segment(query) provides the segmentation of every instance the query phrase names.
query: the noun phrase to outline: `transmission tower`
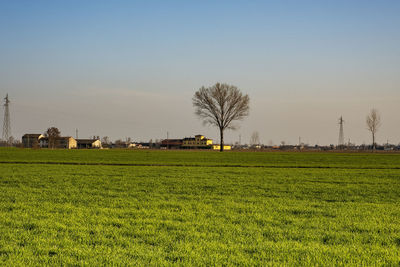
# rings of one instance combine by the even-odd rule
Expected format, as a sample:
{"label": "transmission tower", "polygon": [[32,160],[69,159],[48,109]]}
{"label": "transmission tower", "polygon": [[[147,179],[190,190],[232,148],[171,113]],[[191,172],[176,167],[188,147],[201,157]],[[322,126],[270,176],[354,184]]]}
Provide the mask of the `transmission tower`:
{"label": "transmission tower", "polygon": [[340,127],[339,134],[338,146],[341,148],[343,148],[345,144],[344,137],[344,131],[343,127],[344,121],[342,117],[342,115],[339,119],[339,123]]}
{"label": "transmission tower", "polygon": [[3,126],[2,139],[8,143],[11,136],[11,128],[10,119],[9,108],[9,104],[10,102],[8,98],[8,93],[4,99],[5,100],[4,107],[4,117]]}

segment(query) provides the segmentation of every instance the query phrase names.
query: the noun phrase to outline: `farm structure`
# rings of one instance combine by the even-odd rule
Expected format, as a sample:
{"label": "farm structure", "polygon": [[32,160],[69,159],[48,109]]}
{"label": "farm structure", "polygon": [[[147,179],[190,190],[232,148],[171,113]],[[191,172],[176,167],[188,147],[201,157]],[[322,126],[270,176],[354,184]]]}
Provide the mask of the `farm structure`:
{"label": "farm structure", "polygon": [[[77,149],[75,148],[83,149],[98,148],[102,148],[101,141],[98,139],[76,139],[70,136],[64,137],[55,137],[55,148],[68,149]],[[22,144],[24,148],[49,148],[49,138],[41,134],[25,134],[22,138]]]}
{"label": "farm structure", "polygon": [[[74,138],[69,136],[70,137],[56,137],[54,142],[55,146],[54,148],[72,149],[77,148],[77,142]],[[49,148],[49,138],[47,137],[43,137],[39,139],[40,148]]]}
{"label": "farm structure", "polygon": [[38,148],[39,146],[39,141],[40,139],[45,137],[44,135],[40,134],[26,134],[22,136],[22,143],[23,147],[28,148]]}
{"label": "farm structure", "polygon": [[172,148],[176,149],[180,149],[181,148],[183,143],[183,139],[165,139],[161,141],[161,147]]}
{"label": "farm structure", "polygon": [[[206,136],[201,135],[197,135],[194,137],[186,137],[182,139],[166,139],[162,140],[161,145],[161,147],[171,148],[182,149],[208,149],[219,150],[220,146],[221,145],[215,145],[213,144],[213,140],[205,137]],[[227,150],[231,150],[231,146],[225,144],[224,149]]]}
{"label": "farm structure", "polygon": [[98,139],[76,139],[77,143],[77,148],[80,149],[86,149],[97,148],[101,148],[102,146],[101,141]]}
{"label": "farm structure", "polygon": [[211,139],[206,138],[202,135],[197,135],[193,138],[192,137],[186,138],[184,138],[183,141],[182,147],[185,148],[211,148],[212,146],[213,140]]}

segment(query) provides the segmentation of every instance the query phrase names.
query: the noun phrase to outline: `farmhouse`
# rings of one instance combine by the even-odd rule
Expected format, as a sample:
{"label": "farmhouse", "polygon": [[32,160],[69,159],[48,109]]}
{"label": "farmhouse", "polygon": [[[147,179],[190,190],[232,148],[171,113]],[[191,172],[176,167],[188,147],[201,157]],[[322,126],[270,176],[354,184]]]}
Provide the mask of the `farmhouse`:
{"label": "farmhouse", "polygon": [[186,138],[184,138],[182,144],[182,148],[192,148],[197,149],[195,148],[202,149],[210,149],[212,146],[213,141],[214,140],[205,138],[203,135],[196,135],[193,139],[192,137]]}
{"label": "farmhouse", "polygon": [[163,139],[161,143],[161,147],[166,148],[171,148],[180,149],[182,147],[183,141],[182,139]]}
{"label": "farmhouse", "polygon": [[[71,149],[80,148],[87,148],[85,149],[94,148],[102,148],[101,140],[97,139],[76,139],[70,136],[64,137],[57,137],[54,141],[54,147],[57,148]],[[28,148],[49,148],[49,138],[41,134],[24,134],[22,137],[22,143],[23,147]]]}
{"label": "farmhouse", "polygon": [[[55,140],[55,148],[59,148],[70,149],[77,148],[77,142],[74,138],[69,136],[70,137],[57,137]],[[39,139],[39,143],[41,148],[49,148],[49,138],[47,137],[43,137]]]}
{"label": "farmhouse", "polygon": [[39,146],[39,140],[44,137],[42,134],[26,134],[22,136],[22,143],[23,147],[28,148],[38,148]]}
{"label": "farmhouse", "polygon": [[77,148],[80,149],[84,149],[101,148],[102,146],[101,141],[98,139],[76,139],[77,144]]}
{"label": "farmhouse", "polygon": [[[220,145],[213,145],[213,140],[209,139],[202,135],[197,135],[194,137],[188,137],[181,139],[166,139],[161,142],[161,147],[171,148],[175,148],[180,149],[178,148],[187,149],[211,149],[218,150],[220,149]],[[227,150],[231,150],[231,146],[225,144],[224,149]]]}

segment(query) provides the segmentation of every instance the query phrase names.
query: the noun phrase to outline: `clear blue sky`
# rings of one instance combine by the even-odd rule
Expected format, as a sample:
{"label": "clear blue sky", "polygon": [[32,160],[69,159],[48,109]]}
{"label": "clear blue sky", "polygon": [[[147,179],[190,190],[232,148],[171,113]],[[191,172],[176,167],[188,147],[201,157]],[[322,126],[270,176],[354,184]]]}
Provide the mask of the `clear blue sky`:
{"label": "clear blue sky", "polygon": [[167,130],[173,138],[202,133],[217,139],[217,129],[203,126],[193,113],[191,97],[199,87],[224,82],[236,85],[251,97],[251,114],[238,131],[227,133],[228,141],[236,141],[241,133],[243,142],[247,142],[253,131],[258,131],[264,143],[285,141],[294,144],[300,135],[306,142],[324,144],[337,143],[338,135],[337,119],[343,114],[345,121],[345,137],[358,143],[369,142],[370,138],[365,128],[365,116],[373,106],[381,111],[383,124],[378,136],[378,142],[400,143],[400,1],[0,1],[0,94],[4,95],[8,92],[12,101],[12,134],[19,139],[24,132],[43,132],[48,126],[58,126],[64,135],[75,135],[75,128],[79,129],[81,138],[92,135],[109,136],[113,139],[130,137],[138,141],[165,137]]}

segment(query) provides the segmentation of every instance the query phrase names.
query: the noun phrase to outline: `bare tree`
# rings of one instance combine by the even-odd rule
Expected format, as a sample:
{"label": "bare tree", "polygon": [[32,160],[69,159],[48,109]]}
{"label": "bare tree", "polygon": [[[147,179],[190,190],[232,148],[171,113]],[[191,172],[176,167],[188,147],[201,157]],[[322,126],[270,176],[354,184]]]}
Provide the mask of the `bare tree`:
{"label": "bare tree", "polygon": [[104,136],[102,139],[102,143],[109,144],[110,142],[110,138],[108,136]]}
{"label": "bare tree", "polygon": [[108,136],[104,136],[101,141],[103,147],[107,148],[110,147],[111,142],[109,137]]}
{"label": "bare tree", "polygon": [[122,139],[118,139],[113,143],[115,143],[115,147],[118,148],[125,148],[126,146],[126,142],[122,141]]}
{"label": "bare tree", "polygon": [[55,148],[57,144],[57,140],[60,136],[61,134],[58,128],[54,127],[50,127],[52,128],[48,128],[44,135],[48,137],[48,147],[51,148]]}
{"label": "bare tree", "polygon": [[131,137],[126,137],[125,140],[126,147],[130,147],[129,146],[132,142],[132,141]]}
{"label": "bare tree", "polygon": [[235,121],[244,119],[249,113],[249,95],[243,95],[241,91],[236,87],[231,85],[217,83],[209,88],[202,87],[197,91],[192,99],[196,115],[203,119],[203,123],[213,125],[218,127],[220,132],[220,151],[222,152],[224,148],[224,130],[229,129],[236,129],[235,125],[231,124]]}
{"label": "bare tree", "polygon": [[381,125],[381,119],[378,110],[374,109],[372,109],[368,115],[367,114],[366,121],[367,129],[371,132],[372,136],[372,144],[374,151],[376,148],[376,143],[375,141],[376,133]]}
{"label": "bare tree", "polygon": [[250,145],[253,146],[259,145],[260,143],[259,133],[256,131],[252,133],[250,140]]}

